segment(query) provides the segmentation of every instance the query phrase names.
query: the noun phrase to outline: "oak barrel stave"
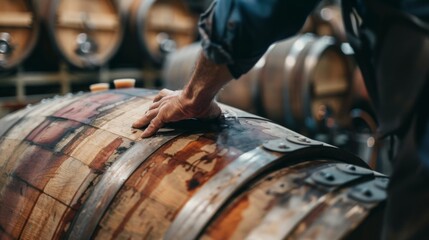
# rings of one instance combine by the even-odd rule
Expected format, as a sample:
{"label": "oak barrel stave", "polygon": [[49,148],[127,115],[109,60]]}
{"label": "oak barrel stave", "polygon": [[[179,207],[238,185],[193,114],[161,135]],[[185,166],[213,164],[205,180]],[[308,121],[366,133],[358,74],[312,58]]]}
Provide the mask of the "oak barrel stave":
{"label": "oak barrel stave", "polygon": [[[285,139],[298,134],[260,118],[223,105],[224,111],[229,111],[230,115],[220,123],[201,123],[193,121],[178,126],[174,133],[160,133],[154,138],[140,139],[141,130],[129,128],[131,124],[148,108],[156,91],[129,89],[71,96],[48,100],[0,120],[0,184],[0,235],[12,238],[34,239],[59,238],[79,239],[92,237],[97,239],[130,237],[145,238],[161,238],[175,226],[190,202],[197,203],[204,200],[198,196],[208,191],[213,195],[213,183],[228,187],[228,193],[221,188],[223,205],[227,205],[251,184],[276,169],[286,169],[300,162],[319,158],[365,165],[354,157],[328,145],[299,145]],[[291,152],[282,153],[272,152],[261,146],[265,141],[282,139],[292,147]],[[210,223],[216,216],[204,213]],[[251,161],[246,161],[250,152],[254,153]],[[192,223],[193,216],[184,224]],[[216,202],[204,201],[210,206]],[[198,234],[204,234],[205,225]],[[75,231],[84,235],[74,235]],[[3,122],[11,123],[6,126]]]}
{"label": "oak barrel stave", "polygon": [[[250,125],[244,120],[230,126],[227,132],[223,131],[217,136],[210,133],[201,135],[199,134],[187,136],[185,135],[179,139],[175,140],[159,149],[157,153],[164,153],[148,159],[137,172],[133,174],[119,194],[122,204],[112,204],[119,207],[110,209],[102,224],[106,224],[96,236],[101,239],[106,235],[111,235],[107,229],[117,221],[117,216],[125,211],[129,220],[125,217],[122,221],[120,227],[125,229],[116,229],[112,236],[119,237],[136,237],[161,238],[178,210],[206,181],[243,153],[256,147],[261,144],[261,140],[274,138],[257,128],[246,130],[255,124]],[[128,201],[133,202],[132,197],[135,189],[140,189],[140,197],[133,197],[138,199],[136,204],[124,208],[123,203]],[[135,221],[146,227],[132,228]],[[171,197],[166,193],[167,185],[173,192]],[[243,138],[247,139],[253,136],[253,140],[242,142]],[[271,129],[265,129],[272,134]],[[153,229],[147,234],[148,229]]]}
{"label": "oak barrel stave", "polygon": [[[117,149],[129,148],[131,141],[103,130],[92,127],[82,122],[90,123],[87,118],[93,116],[94,112],[90,112],[85,116],[80,113],[71,111],[78,105],[89,106],[98,97],[92,98],[79,99],[65,108],[58,110],[47,117],[32,116],[26,119],[21,119],[14,128],[8,131],[2,138],[8,140],[20,139],[21,143],[16,146],[11,156],[2,155],[2,174],[11,175],[17,175],[11,179],[12,183],[18,181],[27,183],[33,188],[44,193],[40,196],[54,197],[56,205],[66,205],[68,210],[53,211],[60,216],[73,209],[73,205],[79,205],[78,201],[93,179],[103,171],[103,163],[107,163],[110,158],[115,158],[118,154]],[[41,229],[48,229],[49,233],[40,236],[50,236],[57,231],[54,227],[50,228],[44,228],[38,224],[40,229],[34,229],[40,216],[34,213],[34,217],[20,215],[19,222],[26,222],[26,217],[31,218],[21,234],[28,234],[35,237]],[[44,203],[37,200],[24,205],[32,208],[47,208]],[[116,103],[122,96],[112,96],[111,94],[106,97],[112,97]],[[22,201],[32,196],[23,195]],[[75,173],[80,173],[80,178],[76,178]],[[17,203],[8,201],[8,205]],[[48,211],[45,215],[53,214]],[[52,115],[57,115],[62,117],[53,117]],[[14,238],[19,237],[15,233]]]}

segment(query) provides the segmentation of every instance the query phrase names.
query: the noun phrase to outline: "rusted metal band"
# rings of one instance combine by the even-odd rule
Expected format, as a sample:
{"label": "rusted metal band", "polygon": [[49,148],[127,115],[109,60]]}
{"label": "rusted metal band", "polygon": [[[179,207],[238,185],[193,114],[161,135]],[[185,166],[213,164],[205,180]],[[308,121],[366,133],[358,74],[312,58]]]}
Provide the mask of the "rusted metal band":
{"label": "rusted metal band", "polygon": [[[316,145],[312,142],[299,144],[293,141],[286,141],[289,150],[280,152],[275,150],[269,151],[259,147],[243,154],[211,179],[184,205],[168,229],[164,239],[195,239],[199,237],[202,232],[218,211],[230,198],[234,194],[240,189],[255,178],[260,173],[267,170],[271,167],[282,163],[286,154],[290,156],[291,161],[297,160],[301,152],[305,149],[309,153],[301,160],[307,160],[315,156],[323,158],[329,156],[334,158],[333,160],[346,162],[362,166],[366,165],[351,156],[338,156],[339,150],[329,146],[320,144]],[[332,153],[330,149],[336,149]]]}
{"label": "rusted metal band", "polygon": [[[259,225],[254,229],[250,233],[246,238],[246,240],[271,239],[284,239],[310,214],[316,209],[325,203],[327,196],[323,193],[319,192],[311,193],[311,197],[309,197],[309,186],[301,186],[299,190],[301,195],[293,195],[294,208],[292,209],[284,206],[281,200],[270,210]],[[306,196],[310,199],[314,199],[308,201],[304,200],[304,196]]]}
{"label": "rusted metal band", "polygon": [[[206,226],[216,213],[236,191],[253,179],[259,173],[278,161],[282,161],[282,155],[263,150],[261,146],[242,155],[237,159],[216,175],[208,182],[189,200],[181,210],[169,228],[164,238],[167,239],[195,239],[199,236]],[[300,148],[305,148],[309,146],[299,146],[293,150]]]}
{"label": "rusted metal band", "polygon": [[151,155],[166,143],[182,134],[184,131],[176,131],[170,134],[164,134],[160,136],[144,139],[137,143],[127,151],[116,161],[112,165],[104,174],[91,193],[72,223],[68,234],[67,239],[72,239],[76,240],[85,239],[90,239],[97,227],[100,220],[117,193],[119,191],[126,181],[141,164]]}
{"label": "rusted metal band", "polygon": [[[385,178],[379,178],[373,179],[375,176],[373,170],[365,169],[352,165],[348,165],[341,163],[334,164],[329,164],[307,176],[307,179],[312,178],[319,172],[326,171],[333,168],[339,168],[353,178],[345,178],[343,182],[327,188],[314,187],[314,184],[307,184],[300,186],[294,186],[293,193],[284,194],[269,211],[258,226],[246,237],[247,240],[260,239],[286,239],[296,234],[298,227],[300,232],[301,237],[307,235],[302,235],[304,230],[300,227],[305,226],[306,231],[312,228],[317,228],[317,222],[329,222],[325,227],[331,230],[321,231],[316,235],[322,239],[338,239],[343,238],[346,233],[354,228],[368,215],[369,211],[386,198],[385,190],[389,181]],[[348,212],[354,208],[353,217],[348,217]],[[354,166],[357,170],[346,169],[347,166]],[[358,179],[365,182],[361,183],[355,181]],[[354,181],[356,183],[351,186],[349,184]],[[371,176],[370,180],[364,176]],[[281,200],[285,198],[288,200]]]}

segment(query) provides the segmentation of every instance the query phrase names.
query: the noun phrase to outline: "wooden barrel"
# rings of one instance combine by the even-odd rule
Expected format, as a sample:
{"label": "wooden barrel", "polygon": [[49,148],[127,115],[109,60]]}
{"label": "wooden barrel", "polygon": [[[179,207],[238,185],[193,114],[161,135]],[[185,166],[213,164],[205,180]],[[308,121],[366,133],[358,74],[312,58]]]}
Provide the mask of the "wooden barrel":
{"label": "wooden barrel", "polygon": [[167,55],[163,68],[162,72],[163,86],[169,89],[175,90],[182,89],[187,83],[189,81],[197,60],[200,55],[202,50],[201,43],[197,42],[182,48],[172,53]]}
{"label": "wooden barrel", "polygon": [[40,23],[39,16],[37,12],[36,2],[31,0],[0,0],[0,71],[12,69],[24,61],[32,51],[38,38]]}
{"label": "wooden barrel", "polygon": [[266,57],[266,63],[260,74],[261,99],[263,108],[267,117],[297,131],[315,132],[320,124],[337,125],[346,125],[349,120],[348,111],[351,97],[352,77],[353,66],[341,49],[341,45],[337,45],[334,38],[326,36],[319,37],[309,34],[303,34],[276,44]]}
{"label": "wooden barrel", "polygon": [[92,68],[99,67],[107,63],[116,52],[122,40],[124,31],[124,12],[121,11],[120,2],[116,0],[93,0],[89,1],[83,0],[51,0],[49,15],[47,18],[48,22],[48,30],[57,50],[68,63],[79,68]]}
{"label": "wooden barrel", "polygon": [[[123,89],[95,93],[72,95],[51,99],[9,115],[0,120],[0,239],[162,239],[194,239],[200,237],[207,239],[242,239],[243,235],[250,239],[267,239],[261,236],[271,236],[273,240],[288,237],[309,236],[336,239],[356,233],[360,227],[373,220],[380,222],[376,211],[384,199],[387,178],[367,168],[361,160],[332,146],[312,140],[254,115],[223,105],[224,117],[216,122],[202,122],[191,120],[171,125],[151,138],[141,139],[141,130],[130,128],[131,124],[147,110],[156,92],[142,89]],[[364,237],[377,237],[378,230]]]}
{"label": "wooden barrel", "polygon": [[131,9],[131,31],[135,33],[139,45],[147,60],[156,65],[160,65],[163,61],[166,54],[175,50],[193,43],[197,37],[197,24],[198,16],[190,11],[185,0],[134,0]]}
{"label": "wooden barrel", "polygon": [[253,68],[247,73],[242,75],[239,79],[235,79],[231,81],[221,89],[216,98],[219,102],[230,105],[245,111],[256,114],[260,114],[262,112],[261,108],[259,92],[260,87],[259,82],[260,71],[265,64],[265,56],[263,56]]}

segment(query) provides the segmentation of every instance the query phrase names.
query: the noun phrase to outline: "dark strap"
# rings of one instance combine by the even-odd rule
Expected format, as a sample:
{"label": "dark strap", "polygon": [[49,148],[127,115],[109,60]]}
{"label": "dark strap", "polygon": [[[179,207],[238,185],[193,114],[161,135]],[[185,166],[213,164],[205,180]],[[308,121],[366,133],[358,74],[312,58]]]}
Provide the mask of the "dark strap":
{"label": "dark strap", "polygon": [[[355,58],[359,66],[365,81],[366,87],[372,100],[376,105],[377,101],[376,95],[377,91],[377,87],[375,83],[375,72],[373,56],[373,52],[375,48],[376,41],[376,37],[374,31],[367,27],[366,23],[363,18],[360,25],[358,25],[359,17],[357,11],[357,0],[343,0],[342,3],[342,13],[346,34],[347,39],[350,44],[355,52]],[[353,26],[352,20],[355,20],[357,26]]]}
{"label": "dark strap", "polygon": [[[404,82],[408,78],[404,74],[392,75],[391,72],[404,73],[404,71],[397,68],[400,64],[390,60],[400,57],[396,51],[395,46],[401,46],[402,41],[419,44],[425,36],[429,37],[429,24],[423,21],[417,17],[378,1],[370,0],[343,0],[342,5],[343,17],[348,40],[355,51],[355,57],[361,69],[365,82],[368,91],[378,116],[381,128],[379,130],[379,135],[386,135],[392,133],[401,133],[403,127],[407,126],[407,115],[411,109],[415,106],[418,95],[422,93],[419,87],[423,85],[424,77],[408,76],[414,77],[414,81],[408,85]],[[420,64],[411,66],[408,61],[404,63],[410,73],[420,73],[425,74],[427,67]],[[418,56],[423,61],[429,58],[424,56],[414,48],[409,51],[402,51],[402,55],[406,53],[407,57],[415,61]],[[358,10],[363,15],[359,24],[353,24],[353,20],[357,21]],[[410,34],[409,37],[404,38],[404,34]],[[389,69],[388,64],[392,64],[392,69]],[[395,99],[397,102],[390,102]]]}

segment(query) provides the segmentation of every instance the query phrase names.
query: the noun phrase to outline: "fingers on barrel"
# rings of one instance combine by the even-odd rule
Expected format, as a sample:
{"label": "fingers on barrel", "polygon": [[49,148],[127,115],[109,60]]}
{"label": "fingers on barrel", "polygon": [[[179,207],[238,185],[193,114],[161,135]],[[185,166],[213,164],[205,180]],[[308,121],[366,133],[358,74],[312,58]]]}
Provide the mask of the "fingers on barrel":
{"label": "fingers on barrel", "polygon": [[155,134],[158,130],[164,126],[164,124],[160,117],[158,116],[157,116],[151,120],[149,125],[148,126],[144,131],[142,134],[142,138],[144,138],[149,137]]}
{"label": "fingers on barrel", "polygon": [[159,95],[156,95],[153,101],[155,103],[159,101],[166,96],[171,94],[175,91],[173,91],[165,88],[161,90],[158,94]]}
{"label": "fingers on barrel", "polygon": [[143,117],[142,117],[133,123],[132,127],[135,128],[141,128],[148,125],[151,121],[153,119],[156,117],[159,111],[158,108],[153,108],[155,109],[150,109],[147,111],[146,112]]}

